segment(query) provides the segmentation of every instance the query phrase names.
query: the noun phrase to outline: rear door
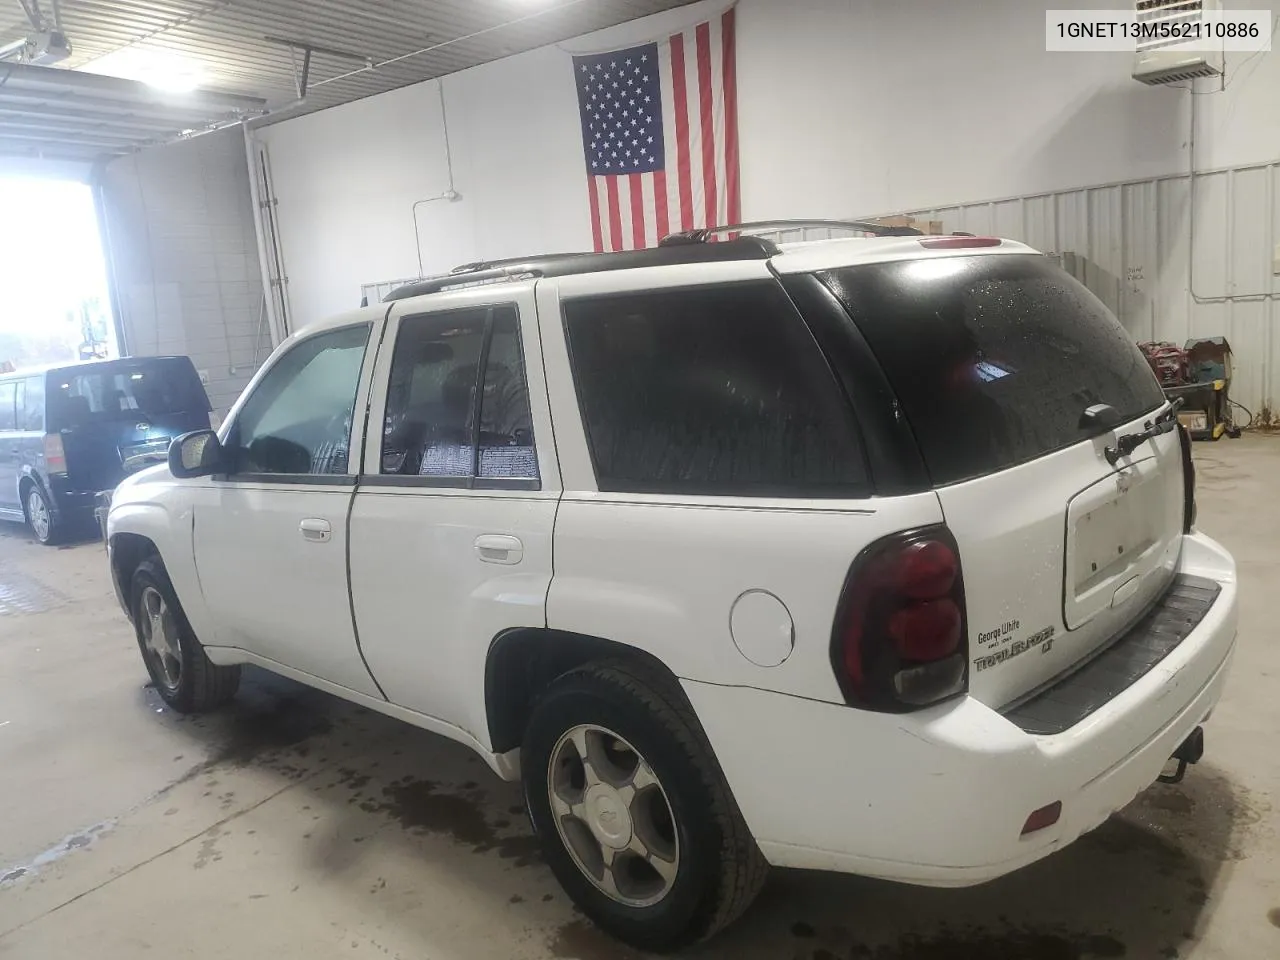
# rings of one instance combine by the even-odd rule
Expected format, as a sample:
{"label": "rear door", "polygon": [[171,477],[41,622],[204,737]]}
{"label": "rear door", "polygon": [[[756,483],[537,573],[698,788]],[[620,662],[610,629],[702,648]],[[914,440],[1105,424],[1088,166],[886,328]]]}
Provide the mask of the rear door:
{"label": "rear door", "polygon": [[[969,628],[971,695],[997,707],[1016,700],[1100,649],[1168,587],[1181,547],[1183,490],[1179,442],[1174,430],[1148,440],[1113,465],[1105,454],[1120,435],[1140,432],[1169,412],[1162,393],[1139,350],[1094,295],[1043,257],[1021,254],[937,257],[846,268],[826,277],[847,306],[885,370],[919,444],[948,524],[961,548]],[[1112,408],[1090,420],[1084,411],[1100,403]],[[1110,418],[1111,428],[1097,425],[1097,417]]]}
{"label": "rear door", "polygon": [[561,486],[554,449],[531,281],[398,302],[392,311],[374,382],[365,457],[350,522],[350,569],[353,610],[363,653],[373,676],[391,702],[438,719],[485,741],[484,665],[491,642],[505,629],[546,626],[545,604],[552,573],[552,533]]}
{"label": "rear door", "polygon": [[48,404],[51,431],[60,432],[66,456],[69,481],[75,490],[109,490],[130,473],[164,460],[171,438],[208,425],[209,401],[188,357],[129,358],[68,368],[50,374]]}

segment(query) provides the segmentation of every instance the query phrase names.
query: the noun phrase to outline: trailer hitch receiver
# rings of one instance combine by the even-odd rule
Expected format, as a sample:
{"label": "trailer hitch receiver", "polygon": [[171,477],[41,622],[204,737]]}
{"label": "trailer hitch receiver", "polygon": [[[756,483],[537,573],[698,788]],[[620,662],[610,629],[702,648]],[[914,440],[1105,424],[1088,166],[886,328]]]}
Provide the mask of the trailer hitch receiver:
{"label": "trailer hitch receiver", "polygon": [[1168,784],[1177,784],[1183,780],[1188,765],[1197,763],[1202,757],[1204,750],[1204,734],[1202,726],[1197,726],[1172,755],[1171,759],[1177,762],[1176,771],[1172,774],[1159,776],[1157,781]]}

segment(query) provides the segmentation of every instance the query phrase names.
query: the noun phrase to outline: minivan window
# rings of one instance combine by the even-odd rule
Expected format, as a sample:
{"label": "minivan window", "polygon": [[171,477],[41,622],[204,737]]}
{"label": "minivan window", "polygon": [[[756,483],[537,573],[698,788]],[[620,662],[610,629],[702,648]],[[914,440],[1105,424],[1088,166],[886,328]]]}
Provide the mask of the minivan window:
{"label": "minivan window", "polygon": [[27,431],[42,431],[44,427],[45,401],[45,377],[43,376],[28,378],[25,382],[25,391],[23,401],[18,414],[21,429]]}
{"label": "minivan window", "polygon": [[49,374],[50,395],[47,399],[52,419],[59,428],[112,420],[142,419],[176,413],[208,412],[208,399],[189,360],[185,358],[140,358],[132,360],[53,371]]}
{"label": "minivan window", "polygon": [[808,328],[776,282],[762,281],[567,300],[564,311],[574,377],[599,488],[608,491],[754,496],[846,497],[865,495],[868,477],[852,413]]}
{"label": "minivan window", "polygon": [[823,277],[849,311],[884,370],[918,442],[934,484],[947,484],[1010,468],[1089,438],[1080,417],[1091,404],[1110,404],[1124,422],[1156,410],[1165,399],[1140,351],[1113,315],[1089,290],[1041,255],[990,255],[922,259],[851,267],[826,273]]}
{"label": "minivan window", "polygon": [[17,384],[14,380],[0,384],[0,431],[12,431],[16,429],[16,390]]}

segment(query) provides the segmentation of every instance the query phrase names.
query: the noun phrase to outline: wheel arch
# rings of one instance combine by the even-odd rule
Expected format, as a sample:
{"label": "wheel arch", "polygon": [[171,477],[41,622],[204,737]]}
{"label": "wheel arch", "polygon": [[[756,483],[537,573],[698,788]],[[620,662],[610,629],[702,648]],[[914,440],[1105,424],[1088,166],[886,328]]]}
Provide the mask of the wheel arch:
{"label": "wheel arch", "polygon": [[142,562],[149,556],[160,556],[160,551],[156,543],[145,535],[127,532],[119,532],[111,535],[109,542],[109,553],[111,573],[117,597],[131,620],[133,615],[129,598],[129,592],[134,573]]}
{"label": "wheel arch", "polygon": [[611,659],[628,660],[644,664],[662,673],[678,688],[678,678],[667,665],[647,651],[606,638],[546,628],[524,627],[506,630],[494,637],[487,654],[484,675],[485,713],[491,748],[497,754],[519,747],[539,692],[564,673],[590,662]]}

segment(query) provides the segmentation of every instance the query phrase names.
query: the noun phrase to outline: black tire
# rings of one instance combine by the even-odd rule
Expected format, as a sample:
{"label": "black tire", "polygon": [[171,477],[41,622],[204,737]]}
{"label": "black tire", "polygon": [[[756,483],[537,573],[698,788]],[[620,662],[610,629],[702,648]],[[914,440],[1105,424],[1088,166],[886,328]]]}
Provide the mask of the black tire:
{"label": "black tire", "polygon": [[[645,950],[667,951],[708,937],[738,917],[759,893],[768,868],[747,828],[693,710],[676,684],[658,670],[624,660],[589,664],[565,674],[549,686],[534,709],[524,739],[521,762],[526,805],[549,866],[573,901],[597,924],[618,939]],[[681,851],[675,876],[665,897],[650,906],[630,906],[612,899],[595,885],[575,862],[557,828],[548,793],[548,775],[552,751],[564,733],[581,724],[599,725],[623,737],[651,766],[665,792]]]}
{"label": "black tire", "polygon": [[[159,694],[169,706],[181,713],[198,713],[213,709],[232,699],[238,690],[241,674],[240,665],[222,666],[213,664],[208,658],[190,626],[162,562],[158,556],[152,556],[139,564],[132,577],[130,598],[136,635],[143,660]],[[143,606],[144,596],[149,589],[158,592],[171,616],[180,653],[177,659],[180,666],[176,683],[170,683],[158,658],[149,647],[144,632],[147,613]]]}
{"label": "black tire", "polygon": [[[54,546],[63,542],[66,535],[66,523],[61,514],[55,511],[49,497],[37,483],[29,482],[23,494],[23,509],[28,525],[37,541],[44,545]],[[43,524],[36,519],[38,511],[43,511],[43,517],[48,519]]]}

